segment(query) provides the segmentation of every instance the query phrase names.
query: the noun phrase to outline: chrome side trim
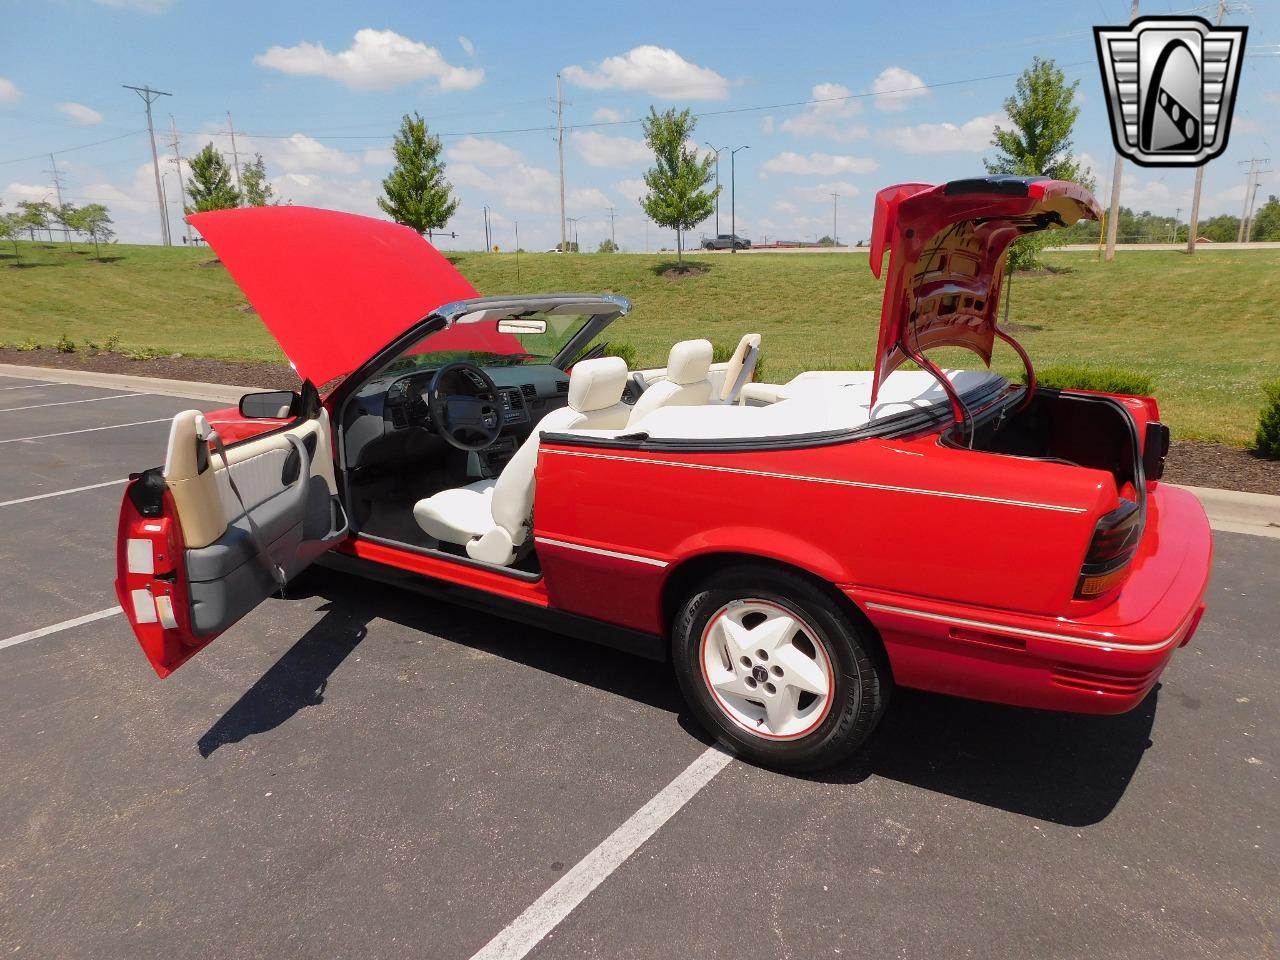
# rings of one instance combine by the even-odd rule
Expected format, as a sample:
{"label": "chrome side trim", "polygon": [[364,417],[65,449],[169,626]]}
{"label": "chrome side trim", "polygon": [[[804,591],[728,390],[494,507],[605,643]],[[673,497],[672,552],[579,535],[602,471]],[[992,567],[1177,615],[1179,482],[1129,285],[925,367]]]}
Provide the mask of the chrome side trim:
{"label": "chrome side trim", "polygon": [[536,543],[560,547],[587,553],[635,562],[660,568],[668,567],[668,562],[652,558],[635,555],[549,538],[535,537]]}
{"label": "chrome side trim", "polygon": [[844,486],[998,504],[1065,513],[1080,514],[1087,512],[1087,508],[1001,498],[955,492],[881,484],[843,479],[818,477],[739,468],[635,457],[630,457],[545,448],[540,452],[547,454],[659,465],[690,469]]}
{"label": "chrome side trim", "polygon": [[1165,640],[1148,644],[1132,644],[1087,638],[1031,629],[1023,629],[1004,625],[867,601],[867,609],[953,625],[971,627],[1015,636],[1030,637],[1077,645],[1092,647],[1111,651],[1154,652],[1167,648],[1181,640],[1195,614],[1194,610],[1179,626],[1173,635]]}

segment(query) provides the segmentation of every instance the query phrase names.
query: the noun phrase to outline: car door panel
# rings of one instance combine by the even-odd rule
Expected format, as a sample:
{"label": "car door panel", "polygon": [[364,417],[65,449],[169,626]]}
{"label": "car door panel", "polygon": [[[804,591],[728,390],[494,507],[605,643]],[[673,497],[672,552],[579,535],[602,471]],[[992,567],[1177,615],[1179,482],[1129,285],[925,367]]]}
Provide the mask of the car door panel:
{"label": "car door panel", "polygon": [[173,420],[165,466],[132,479],[122,503],[117,592],[139,640],[159,675],[166,675],[280,588],[276,577],[288,581],[347,536],[347,520],[337,497],[328,414],[321,409],[316,417],[220,451],[216,435],[198,411],[184,411]]}

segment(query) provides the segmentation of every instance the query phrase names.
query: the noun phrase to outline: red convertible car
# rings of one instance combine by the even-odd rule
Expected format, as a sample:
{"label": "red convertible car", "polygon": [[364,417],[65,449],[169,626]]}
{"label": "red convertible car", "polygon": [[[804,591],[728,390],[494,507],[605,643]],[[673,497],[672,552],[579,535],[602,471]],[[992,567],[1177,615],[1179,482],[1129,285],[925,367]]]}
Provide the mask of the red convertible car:
{"label": "red convertible car", "polygon": [[294,207],[231,210],[191,216],[291,360],[303,389],[245,395],[238,410],[175,417],[165,464],[131,479],[120,511],[117,593],[145,653],[163,678],[316,560],[670,662],[693,711],[713,734],[756,763],[807,770],[843,759],[873,731],[896,685],[1027,707],[1100,714],[1127,712],[1142,700],[1201,618],[1212,547],[1206,516],[1191,494],[1159,483],[1169,438],[1154,399],[1037,388],[1029,361],[1026,387],[990,371],[941,370],[927,350],[966,347],[989,365],[996,339],[1027,355],[997,323],[1006,247],[1021,234],[1098,218],[1098,203],[1079,185],[1042,178],[986,177],[938,185],[900,184],[877,195],[870,264],[877,278],[890,251],[874,370],[808,372],[780,385],[753,382],[761,337],[747,333],[729,363],[716,364],[704,338],[674,344],[666,369],[635,371],[603,352],[602,332],[630,309],[623,297],[572,294],[482,297],[428,244],[406,228],[358,216]]}

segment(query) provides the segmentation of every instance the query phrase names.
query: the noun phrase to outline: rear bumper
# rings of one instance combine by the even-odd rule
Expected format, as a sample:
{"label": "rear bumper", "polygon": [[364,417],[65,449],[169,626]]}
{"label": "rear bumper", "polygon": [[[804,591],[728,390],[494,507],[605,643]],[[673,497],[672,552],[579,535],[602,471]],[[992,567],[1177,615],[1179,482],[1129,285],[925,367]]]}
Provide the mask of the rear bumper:
{"label": "rear bumper", "polygon": [[1200,622],[1212,562],[1212,539],[1205,513],[1193,494],[1159,485],[1150,497],[1147,527],[1131,573],[1113,600],[1100,610],[1076,618],[1036,616],[847,586],[843,590],[867,615],[882,636],[897,682],[904,686],[1012,705],[1094,714],[1124,713],[1140,703],[1157,681],[1176,648],[1189,642]]}

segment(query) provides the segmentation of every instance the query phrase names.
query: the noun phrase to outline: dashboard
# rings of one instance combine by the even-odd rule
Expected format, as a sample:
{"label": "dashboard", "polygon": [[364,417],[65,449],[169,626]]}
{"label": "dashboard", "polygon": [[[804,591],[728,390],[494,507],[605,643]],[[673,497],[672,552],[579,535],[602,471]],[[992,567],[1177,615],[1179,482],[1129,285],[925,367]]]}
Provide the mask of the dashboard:
{"label": "dashboard", "polygon": [[[433,431],[426,397],[435,371],[434,367],[384,374],[365,383],[346,406],[342,414],[347,468],[357,468],[425,454],[433,447],[444,442]],[[499,396],[493,399],[478,378],[469,383],[444,384],[446,391],[496,400],[502,415],[502,438],[521,442],[546,413],[567,405],[569,377],[562,369],[549,365],[481,366],[497,387]],[[452,376],[465,377],[465,371],[456,371]]]}

